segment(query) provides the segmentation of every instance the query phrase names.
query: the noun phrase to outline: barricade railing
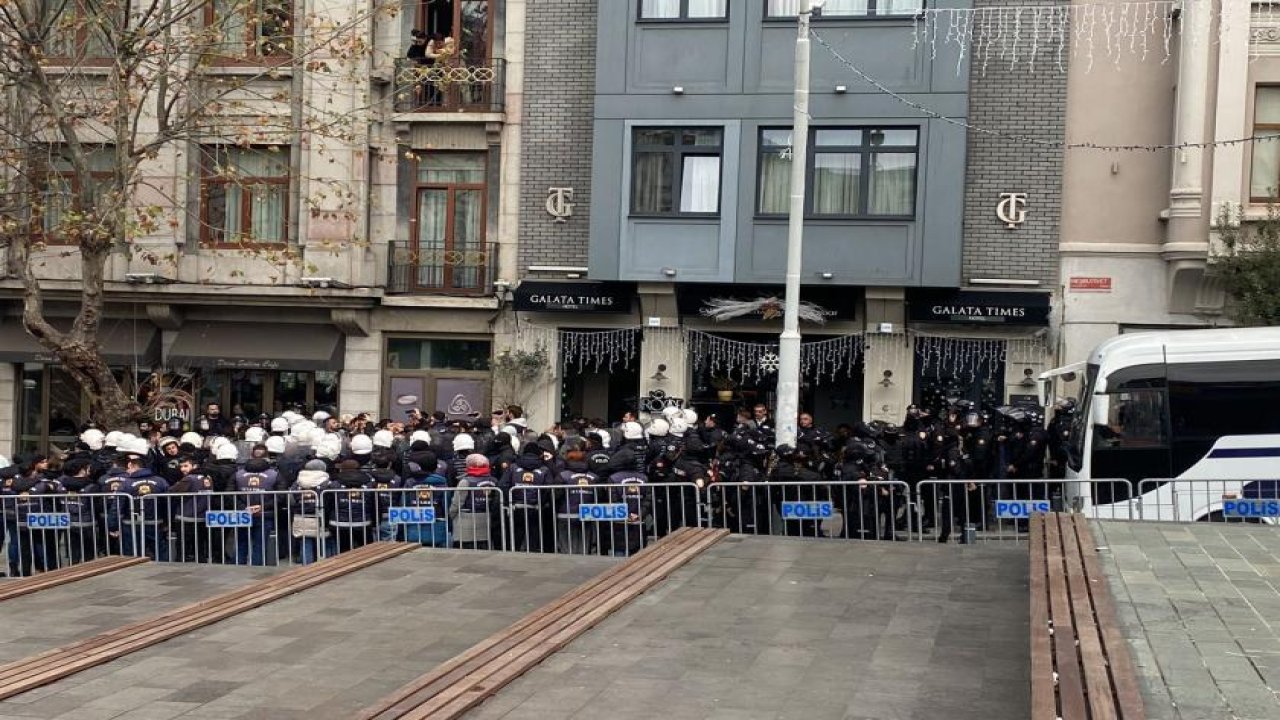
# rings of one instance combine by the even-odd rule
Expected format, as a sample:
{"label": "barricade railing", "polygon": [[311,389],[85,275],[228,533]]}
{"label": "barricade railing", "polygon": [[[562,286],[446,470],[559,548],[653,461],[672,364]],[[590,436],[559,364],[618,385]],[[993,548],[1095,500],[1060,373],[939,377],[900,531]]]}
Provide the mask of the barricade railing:
{"label": "barricade railing", "polygon": [[912,531],[912,518],[908,508],[908,485],[900,481],[861,481],[783,482],[764,481],[760,482],[719,482],[707,486],[706,493],[710,526],[725,529],[737,534],[875,540],[910,539]]}
{"label": "barricade railing", "polygon": [[452,487],[424,484],[416,486],[384,489],[370,488],[331,489],[321,491],[322,521],[317,530],[319,549],[323,557],[339,554],[377,540],[391,540],[417,543],[425,546],[447,548],[505,550],[506,524],[503,493],[497,486]]}
{"label": "barricade railing", "polygon": [[22,577],[86,562],[109,555],[132,554],[133,547],[131,537],[122,521],[133,514],[133,498],[127,495],[62,493],[0,496],[0,544],[3,548],[6,574],[10,577]]}
{"label": "barricade railing", "polygon": [[702,499],[698,486],[693,483],[599,483],[582,485],[518,485],[508,490],[507,505],[510,514],[508,548],[518,552],[629,556],[680,527],[702,527]]}
{"label": "barricade railing", "polygon": [[319,509],[318,494],[309,490],[263,490],[255,491],[161,493],[137,497],[136,512],[125,523],[133,539],[134,554],[160,562],[272,566],[301,564],[318,558],[303,556],[303,537],[294,533],[293,518]]}
{"label": "barricade railing", "polygon": [[[1086,480],[1031,479],[932,479],[917,482],[913,494],[919,516],[917,539],[959,543],[1026,540],[1030,515],[1049,512],[1084,512],[1092,517],[1130,519],[1132,488],[1128,480],[1120,479]],[[1091,498],[1124,498],[1118,502],[1098,505],[1091,502]]]}
{"label": "barricade railing", "polygon": [[1148,478],[1138,482],[1138,495],[1134,501],[1138,517],[1149,521],[1242,523],[1240,522],[1274,524],[1280,521],[1280,480],[1186,479]]}

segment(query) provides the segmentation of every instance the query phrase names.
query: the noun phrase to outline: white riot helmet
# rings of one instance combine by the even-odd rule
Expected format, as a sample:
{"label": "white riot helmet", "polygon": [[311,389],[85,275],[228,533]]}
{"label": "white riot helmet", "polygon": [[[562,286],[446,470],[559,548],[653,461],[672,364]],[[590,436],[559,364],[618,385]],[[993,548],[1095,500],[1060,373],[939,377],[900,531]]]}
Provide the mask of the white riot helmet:
{"label": "white riot helmet", "polygon": [[123,435],[120,431],[111,431],[106,433],[104,437],[103,443],[105,447],[118,447]]}
{"label": "white riot helmet", "polygon": [[391,448],[394,444],[394,434],[388,430],[384,429],[378,431],[373,435],[372,440],[374,447]]}
{"label": "white riot helmet", "polygon": [[254,426],[245,430],[244,436],[244,440],[250,443],[257,444],[263,442],[266,437],[266,432],[263,428]]}
{"label": "white riot helmet", "polygon": [[334,461],[341,455],[342,449],[341,442],[332,440],[326,437],[320,442],[316,448],[315,453],[318,458]]}
{"label": "white riot helmet", "polygon": [[612,440],[612,434],[607,430],[600,429],[594,432],[600,439],[602,447],[606,449],[610,447]]}
{"label": "white riot helmet", "polygon": [[286,448],[285,439],[281,436],[271,436],[266,439],[265,444],[268,452],[274,454],[283,454]]}
{"label": "white riot helmet", "polygon": [[80,434],[80,439],[90,450],[95,451],[101,450],[104,444],[105,436],[103,432],[96,428],[90,428]]}
{"label": "white riot helmet", "polygon": [[290,421],[285,417],[281,416],[272,420],[270,424],[270,432],[275,433],[284,434],[289,432],[290,428]]}
{"label": "white riot helmet", "polygon": [[410,443],[411,445],[420,441],[430,444],[431,440],[430,434],[424,430],[416,430],[410,436]]}
{"label": "white riot helmet", "polygon": [[682,415],[672,419],[670,423],[670,434],[677,436],[682,436],[689,428],[689,426]]}
{"label": "white riot helmet", "polygon": [[317,425],[322,425],[333,416],[324,411],[316,411],[312,417],[312,421]]}
{"label": "white riot helmet", "polygon": [[306,440],[309,436],[312,430],[316,429],[315,424],[307,420],[303,420],[292,425],[290,430],[290,434],[301,442]]}
{"label": "white riot helmet", "polygon": [[213,449],[213,453],[216,460],[225,460],[236,461],[239,456],[239,452],[233,443],[228,442],[220,444],[216,444]]}
{"label": "white riot helmet", "polygon": [[[652,437],[665,437],[671,428],[669,423],[660,417],[651,421],[648,428],[648,434]],[[625,425],[624,430],[625,433]]]}
{"label": "white riot helmet", "polygon": [[209,449],[216,455],[219,449],[226,447],[230,447],[238,452],[234,443],[225,437],[221,436],[216,436],[211,439],[209,446]]}
{"label": "white riot helmet", "polygon": [[121,441],[117,449],[121,454],[131,456],[144,457],[148,455],[150,451],[149,443],[143,439],[135,437],[130,437]]}
{"label": "white riot helmet", "polygon": [[322,429],[314,427],[311,427],[303,437],[303,442],[312,447],[318,447],[325,439],[327,434]]}
{"label": "white riot helmet", "polygon": [[361,434],[357,434],[350,439],[350,449],[353,455],[367,455],[372,453],[374,445],[372,440],[367,435]]}
{"label": "white riot helmet", "polygon": [[694,427],[698,421],[699,417],[696,411],[691,408],[685,408],[683,411],[684,420],[689,427]]}
{"label": "white riot helmet", "polygon": [[629,440],[641,440],[644,436],[644,431],[642,427],[639,423],[632,421],[622,423],[621,427],[624,439]]}
{"label": "white riot helmet", "polygon": [[661,412],[664,418],[669,420],[683,413],[682,409],[673,405],[668,405],[663,408]]}
{"label": "white riot helmet", "polygon": [[202,446],[203,442],[203,437],[197,433],[193,432],[187,432],[182,435],[179,440],[181,445],[189,445],[198,448]]}

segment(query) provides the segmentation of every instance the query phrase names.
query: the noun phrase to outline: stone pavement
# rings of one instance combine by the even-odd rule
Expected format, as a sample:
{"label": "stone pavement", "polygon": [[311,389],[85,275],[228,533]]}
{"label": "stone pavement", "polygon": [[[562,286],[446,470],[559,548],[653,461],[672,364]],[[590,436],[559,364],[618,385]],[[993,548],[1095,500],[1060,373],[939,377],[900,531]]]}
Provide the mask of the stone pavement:
{"label": "stone pavement", "polygon": [[224,592],[235,589],[272,574],[276,569],[214,565],[208,566],[170,565],[146,563],[0,602],[0,663],[11,662]]}
{"label": "stone pavement", "polygon": [[266,720],[348,718],[393,690],[613,565],[614,559],[421,549],[398,557],[0,703],[0,718],[62,718],[66,720],[135,720],[256,718]]}
{"label": "stone pavement", "polygon": [[1022,720],[1029,712],[1028,561],[1026,544],[973,546],[734,537],[720,542],[660,585],[591,630],[467,715],[473,720],[661,718],[665,720],[797,719],[804,720]]}
{"label": "stone pavement", "polygon": [[1156,720],[1273,720],[1280,717],[1280,564],[1280,530],[1273,526],[1199,523],[1150,523],[1107,521],[1094,523],[1095,541],[1116,602],[1119,619],[1134,656],[1149,719]]}

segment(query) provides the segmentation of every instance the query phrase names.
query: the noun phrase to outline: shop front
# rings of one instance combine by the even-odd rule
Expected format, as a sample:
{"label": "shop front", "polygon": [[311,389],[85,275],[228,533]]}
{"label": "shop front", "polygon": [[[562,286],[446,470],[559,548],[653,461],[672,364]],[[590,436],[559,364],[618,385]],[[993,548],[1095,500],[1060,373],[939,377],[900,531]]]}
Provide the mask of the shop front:
{"label": "shop front", "polygon": [[[53,454],[70,448],[90,418],[89,399],[68,371],[58,363],[56,358],[28,334],[16,318],[0,324],[0,363],[11,363],[13,367],[17,424],[14,453],[37,452]],[[138,395],[145,387],[154,367],[160,364],[161,339],[159,330],[149,322],[111,319],[103,322],[99,334],[104,358],[128,395]],[[55,325],[66,327],[70,324],[55,321]]]}
{"label": "shop front", "polygon": [[438,410],[450,418],[469,419],[489,416],[491,391],[490,376],[492,345],[490,337],[443,336],[387,334],[384,338],[383,416],[395,421],[405,421],[415,408],[427,416]]}

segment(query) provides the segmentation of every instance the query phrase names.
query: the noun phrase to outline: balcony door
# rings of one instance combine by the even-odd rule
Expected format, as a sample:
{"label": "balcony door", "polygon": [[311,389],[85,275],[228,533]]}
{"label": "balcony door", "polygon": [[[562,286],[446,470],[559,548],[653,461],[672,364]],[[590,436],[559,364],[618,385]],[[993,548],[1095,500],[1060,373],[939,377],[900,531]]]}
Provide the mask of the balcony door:
{"label": "balcony door", "polygon": [[423,29],[431,36],[452,37],[460,51],[459,64],[482,65],[491,59],[493,9],[490,0],[421,0],[419,7],[418,27]]}
{"label": "balcony door", "polygon": [[486,188],[486,155],[482,152],[428,153],[419,158],[411,258],[414,266],[412,274],[414,289],[420,291],[456,291],[480,293],[484,291],[488,264],[485,244]]}

